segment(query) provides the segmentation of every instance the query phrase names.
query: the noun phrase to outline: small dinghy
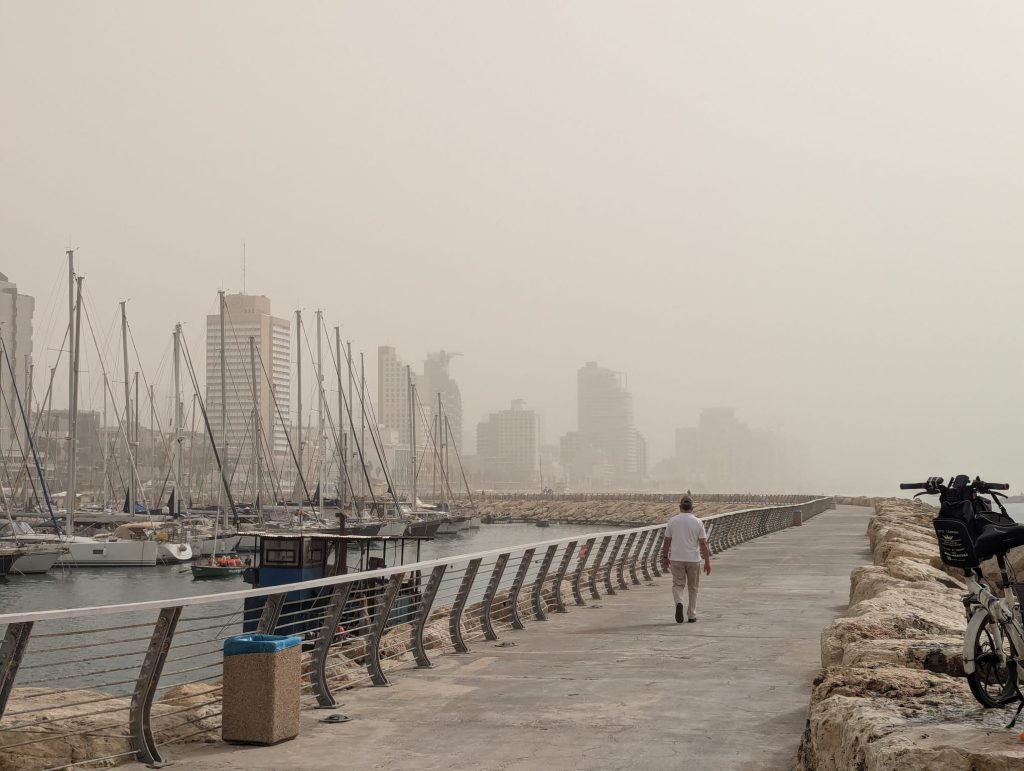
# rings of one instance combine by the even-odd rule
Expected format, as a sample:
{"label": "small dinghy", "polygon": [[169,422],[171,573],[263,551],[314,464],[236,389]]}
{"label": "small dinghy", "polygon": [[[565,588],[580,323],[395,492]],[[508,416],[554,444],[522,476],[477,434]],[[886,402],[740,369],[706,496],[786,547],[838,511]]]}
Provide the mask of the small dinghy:
{"label": "small dinghy", "polygon": [[215,558],[211,557],[204,563],[191,565],[191,569],[194,579],[206,579],[236,577],[242,574],[246,567],[237,555],[221,555]]}

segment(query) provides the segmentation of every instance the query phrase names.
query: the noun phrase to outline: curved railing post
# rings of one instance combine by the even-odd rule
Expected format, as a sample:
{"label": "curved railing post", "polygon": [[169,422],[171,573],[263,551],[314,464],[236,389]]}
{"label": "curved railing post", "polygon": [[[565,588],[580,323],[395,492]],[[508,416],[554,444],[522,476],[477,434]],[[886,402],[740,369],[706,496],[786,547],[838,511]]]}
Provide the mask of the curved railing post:
{"label": "curved railing post", "polygon": [[419,610],[411,631],[411,647],[418,668],[429,668],[433,666],[427,655],[424,644],[424,629],[430,615],[431,609],[446,571],[447,564],[434,567],[422,596]]}
{"label": "curved railing post", "polygon": [[649,582],[653,579],[650,570],[650,557],[656,538],[656,531],[652,529],[644,532],[644,547],[639,561],[640,569],[644,579]]}
{"label": "curved railing post", "polygon": [[26,650],[34,622],[14,623],[7,625],[4,639],[0,645],[0,719],[2,717],[22,659]]}
{"label": "curved railing post", "polygon": [[275,634],[277,625],[286,598],[286,594],[280,593],[268,595],[265,600],[257,627],[257,633],[262,634]]}
{"label": "curved railing post", "polygon": [[326,673],[327,659],[352,588],[352,583],[334,585],[330,601],[324,615],[324,622],[313,649],[310,673],[311,686],[320,707],[332,707],[337,705],[330,688]]}
{"label": "curved railing post", "polygon": [[639,585],[639,580],[636,574],[636,568],[637,552],[633,550],[633,545],[637,538],[637,533],[629,533],[626,541],[618,577],[623,589],[628,588],[623,576],[623,567],[625,567],[628,558],[628,565],[630,581],[633,585]]}
{"label": "curved railing post", "polygon": [[534,582],[532,593],[532,603],[534,611],[534,616],[536,620],[543,621],[547,619],[546,609],[544,608],[543,593],[543,586],[558,547],[557,543],[548,547]]}
{"label": "curved railing post", "polygon": [[588,560],[592,552],[596,539],[592,537],[585,542],[583,555],[578,558],[576,568],[571,583],[574,601],[577,606],[585,606],[585,601],[582,595],[581,588],[581,583],[584,571]]}
{"label": "curved railing post", "polygon": [[602,560],[607,549],[612,536],[605,536],[602,541],[597,554],[589,576],[589,588],[592,599],[600,599],[601,597],[597,587],[597,583]]}
{"label": "curved railing post", "polygon": [[558,569],[553,580],[553,596],[555,604],[555,612],[562,613],[567,613],[563,600],[561,590],[561,586],[576,548],[577,541],[572,541],[567,544]]}
{"label": "curved railing post", "polygon": [[620,534],[615,539],[611,553],[607,564],[605,567],[603,578],[607,595],[616,595],[615,587],[612,582],[612,572],[617,566],[617,559],[624,540],[624,535]]}
{"label": "curved railing post", "polygon": [[174,606],[161,609],[153,630],[147,650],[143,660],[130,703],[129,720],[132,748],[140,762],[151,764],[159,764],[163,762],[153,735],[150,721],[152,704],[177,623],[182,611],[182,607]]}
{"label": "curved railing post", "polygon": [[382,596],[380,605],[377,610],[370,638],[367,642],[367,669],[373,685],[380,687],[390,685],[390,681],[386,677],[381,666],[379,645],[387,624],[390,612],[397,597],[404,577],[404,571],[392,575],[389,580]]}
{"label": "curved railing post", "polygon": [[507,600],[510,610],[510,622],[513,629],[521,630],[525,628],[519,612],[519,596],[535,552],[535,548],[531,548],[524,551]]}
{"label": "curved railing post", "polygon": [[476,575],[482,560],[477,557],[468,563],[457,595],[449,616],[449,631],[451,640],[454,646],[454,653],[468,653],[469,649],[463,638],[461,627],[461,619]]}
{"label": "curved railing post", "polygon": [[492,604],[510,555],[508,552],[498,555],[480,606],[480,623],[486,640],[491,641],[497,640],[498,636],[493,629],[491,617]]}
{"label": "curved railing post", "polygon": [[653,541],[653,547],[650,562],[651,571],[656,578],[662,575],[660,570],[661,558],[661,549],[664,538],[664,530],[659,530]]}

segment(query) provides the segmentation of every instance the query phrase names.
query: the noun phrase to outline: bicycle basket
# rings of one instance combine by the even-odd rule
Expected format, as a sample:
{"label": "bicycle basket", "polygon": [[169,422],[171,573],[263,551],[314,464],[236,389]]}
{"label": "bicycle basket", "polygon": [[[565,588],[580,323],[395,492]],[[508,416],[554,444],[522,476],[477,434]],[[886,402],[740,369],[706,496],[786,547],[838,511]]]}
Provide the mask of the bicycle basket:
{"label": "bicycle basket", "polygon": [[961,569],[971,569],[979,566],[979,561],[976,555],[974,544],[968,525],[961,519],[944,518],[940,517],[932,521],[937,537],[941,558],[944,564]]}

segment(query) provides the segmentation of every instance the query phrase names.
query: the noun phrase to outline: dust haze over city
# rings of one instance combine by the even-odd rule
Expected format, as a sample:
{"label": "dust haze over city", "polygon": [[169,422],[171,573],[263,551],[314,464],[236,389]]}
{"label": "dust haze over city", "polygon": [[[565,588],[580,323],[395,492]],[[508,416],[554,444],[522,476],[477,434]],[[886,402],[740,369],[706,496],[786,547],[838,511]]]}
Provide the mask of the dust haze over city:
{"label": "dust haze over city", "polygon": [[[315,309],[368,359],[369,393],[374,396],[378,345],[419,368],[428,353],[446,349],[463,401],[462,449],[475,453],[477,423],[520,398],[539,415],[541,444],[554,447],[577,426],[577,373],[588,361],[624,374],[638,430],[647,442],[647,472],[637,489],[701,487],[700,479],[670,478],[678,428],[697,426],[704,408],[734,408],[736,420],[785,442],[786,476],[775,490],[888,494],[903,480],[964,472],[1024,485],[1018,445],[1024,429],[1016,293],[1024,276],[1017,211],[1023,196],[1019,52],[1024,12],[1017,4],[623,3],[21,3],[0,1],[0,160],[0,272],[35,301],[35,389],[43,391],[67,322],[66,249],[72,246],[98,336],[109,333],[124,298],[144,371],[166,392],[171,331],[180,320],[194,358],[203,362],[207,314],[217,313],[217,290],[266,295],[283,320],[300,308],[311,331]],[[82,408],[99,407],[96,366],[84,375],[92,390]],[[66,405],[67,387],[55,389],[54,407]],[[725,480],[716,487],[741,488],[747,480]]]}

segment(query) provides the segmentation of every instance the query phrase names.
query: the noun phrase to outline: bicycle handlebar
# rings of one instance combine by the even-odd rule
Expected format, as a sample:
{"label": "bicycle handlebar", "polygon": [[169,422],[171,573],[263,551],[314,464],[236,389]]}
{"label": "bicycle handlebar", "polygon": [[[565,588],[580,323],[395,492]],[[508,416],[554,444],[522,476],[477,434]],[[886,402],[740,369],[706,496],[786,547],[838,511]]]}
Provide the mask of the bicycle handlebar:
{"label": "bicycle handlebar", "polygon": [[[934,494],[944,490],[943,479],[940,477],[933,477],[926,482],[912,483],[899,483],[900,490],[924,490]],[[977,478],[969,484],[970,488],[982,493],[993,490],[1009,490],[1011,486],[1007,483],[984,482],[979,478]],[[950,485],[952,486],[956,483],[951,480]]]}

